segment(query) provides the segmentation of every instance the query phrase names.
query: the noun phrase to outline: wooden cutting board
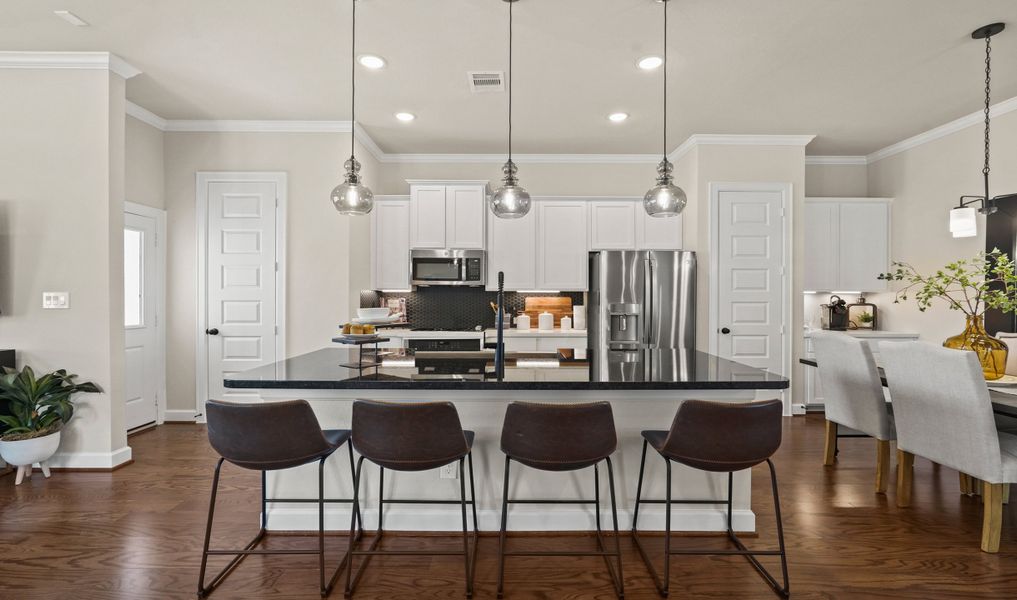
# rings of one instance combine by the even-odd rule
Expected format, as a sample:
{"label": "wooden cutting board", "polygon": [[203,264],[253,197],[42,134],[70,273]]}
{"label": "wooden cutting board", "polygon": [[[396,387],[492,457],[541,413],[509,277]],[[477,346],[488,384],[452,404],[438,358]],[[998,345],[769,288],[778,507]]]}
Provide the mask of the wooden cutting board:
{"label": "wooden cutting board", "polygon": [[548,312],[554,315],[554,327],[560,327],[561,319],[566,316],[572,317],[572,299],[569,297],[526,297],[525,302],[524,311],[531,319],[530,329],[537,329],[539,322],[539,313]]}

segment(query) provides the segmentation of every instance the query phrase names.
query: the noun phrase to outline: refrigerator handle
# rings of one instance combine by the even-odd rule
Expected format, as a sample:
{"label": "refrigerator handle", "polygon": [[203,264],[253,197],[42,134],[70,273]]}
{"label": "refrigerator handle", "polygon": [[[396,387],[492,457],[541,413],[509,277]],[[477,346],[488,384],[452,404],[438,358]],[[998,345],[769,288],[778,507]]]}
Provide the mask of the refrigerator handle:
{"label": "refrigerator handle", "polygon": [[651,341],[653,316],[654,312],[653,300],[654,280],[654,276],[653,261],[650,258],[644,259],[644,282],[643,321],[644,325],[643,340],[644,346],[649,346]]}

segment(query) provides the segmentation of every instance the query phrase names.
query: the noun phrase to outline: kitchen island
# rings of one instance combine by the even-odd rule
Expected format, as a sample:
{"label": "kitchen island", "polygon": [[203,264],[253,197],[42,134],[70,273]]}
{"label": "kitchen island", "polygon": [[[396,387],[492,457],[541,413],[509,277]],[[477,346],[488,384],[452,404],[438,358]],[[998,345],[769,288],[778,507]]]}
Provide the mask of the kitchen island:
{"label": "kitchen island", "polygon": [[[374,358],[381,366],[362,370],[344,366],[358,361],[357,349],[327,348],[230,376],[225,381],[229,399],[263,401],[303,398],[310,402],[324,428],[349,428],[352,403],[358,398],[393,401],[451,401],[456,405],[464,428],[476,431],[474,453],[478,515],[482,531],[498,529],[504,460],[498,444],[506,405],[513,401],[546,402],[586,402],[604,400],[612,404],[618,437],[615,465],[620,527],[629,527],[639,465],[643,429],[668,429],[681,400],[692,398],[738,402],[779,397],[789,380],[768,372],[697,351],[677,350],[648,350],[613,352],[601,357],[591,351],[564,349],[557,352],[508,353],[503,381],[492,379],[493,352],[418,352],[384,349]],[[672,525],[675,530],[723,531],[726,477],[674,465],[674,499],[717,499],[717,503],[676,505],[673,510]],[[511,507],[511,529],[545,531],[594,529],[593,509],[576,505],[523,505]],[[562,474],[526,470],[525,476],[510,481],[514,498],[592,498],[593,470]],[[398,505],[385,507],[386,528],[397,530],[455,531],[461,524],[457,506]],[[434,471],[421,473],[388,473],[385,494],[390,497],[429,499],[456,499],[459,493],[459,481]],[[315,497],[317,484],[315,465],[268,474],[269,496]],[[317,527],[316,507],[268,506],[268,528],[279,530],[311,530]],[[751,509],[749,470],[734,474],[733,524],[737,531],[754,531],[756,518]],[[327,463],[326,496],[351,497],[351,475],[343,451]],[[362,493],[367,526],[377,521],[377,467],[365,466]],[[663,498],[664,461],[652,453],[648,456],[644,497]],[[342,530],[349,527],[349,505],[328,506],[325,528]],[[655,505],[641,509],[640,528],[663,529],[663,509]]]}

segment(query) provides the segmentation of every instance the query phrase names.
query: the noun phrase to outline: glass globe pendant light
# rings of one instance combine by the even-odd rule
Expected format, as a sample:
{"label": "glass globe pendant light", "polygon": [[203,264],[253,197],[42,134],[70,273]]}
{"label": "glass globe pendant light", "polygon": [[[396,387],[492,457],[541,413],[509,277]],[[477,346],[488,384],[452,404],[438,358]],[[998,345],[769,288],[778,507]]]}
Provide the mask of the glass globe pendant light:
{"label": "glass globe pendant light", "polygon": [[344,182],[334,188],[331,194],[331,201],[339,214],[360,216],[369,214],[373,208],[374,200],[373,192],[362,183],[360,174],[361,164],[355,159],[355,136],[356,120],[355,116],[356,48],[356,6],[357,0],[352,0],[353,9],[352,16],[351,57],[351,80],[352,84],[351,105],[351,157],[344,162],[345,174]]}
{"label": "glass globe pendant light", "polygon": [[513,29],[512,6],[517,0],[503,0],[509,4],[509,61],[508,84],[509,105],[508,116],[508,158],[502,169],[503,175],[503,185],[492,194],[489,200],[490,209],[495,216],[504,219],[514,219],[524,217],[530,211],[531,201],[529,193],[522,187],[518,185],[518,180],[516,176],[518,169],[512,159],[512,89],[513,85],[512,68],[512,51]]}
{"label": "glass globe pendant light", "polygon": [[668,31],[667,18],[667,7],[670,0],[662,0],[664,7],[664,43],[662,71],[663,72],[663,157],[657,168],[657,185],[648,191],[644,197],[644,208],[651,217],[673,217],[679,215],[687,204],[687,198],[685,192],[673,183],[673,165],[667,157],[667,35]]}

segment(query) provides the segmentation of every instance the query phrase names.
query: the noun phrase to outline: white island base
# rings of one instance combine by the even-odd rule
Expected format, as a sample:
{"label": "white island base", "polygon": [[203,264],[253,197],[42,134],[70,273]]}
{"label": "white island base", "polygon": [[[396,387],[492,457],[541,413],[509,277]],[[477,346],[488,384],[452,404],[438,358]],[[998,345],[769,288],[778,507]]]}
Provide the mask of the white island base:
{"label": "white island base", "polygon": [[[473,454],[480,531],[499,530],[505,455],[500,450],[501,429],[507,404],[513,401],[570,403],[606,400],[612,404],[619,445],[613,457],[620,530],[630,530],[642,447],[641,430],[669,428],[681,401],[689,398],[738,402],[775,398],[779,390],[546,390],[517,390],[279,389],[236,390],[237,399],[269,401],[300,398],[310,401],[323,428],[350,428],[352,402],[359,397],[391,401],[452,401],[458,410],[463,427],[476,432]],[[713,499],[713,503],[672,505],[672,529],[676,531],[725,531],[727,474],[713,474],[673,464],[673,499]],[[594,499],[593,469],[561,473],[542,472],[513,462],[510,476],[510,498]],[[577,531],[595,529],[594,506],[517,504],[510,507],[508,529],[522,531]],[[460,507],[456,505],[387,504],[383,518],[386,531],[456,531],[461,529]],[[388,471],[385,476],[386,499],[424,499],[459,500],[459,479],[442,478],[438,470],[414,473]],[[317,498],[317,463],[294,469],[268,473],[268,497]],[[279,504],[268,504],[268,529],[290,531],[317,530],[318,519],[315,504]],[[352,480],[347,447],[342,448],[326,461],[325,498],[352,498]],[[751,470],[734,473],[733,528],[739,532],[755,531],[755,516],[751,508]],[[377,526],[378,467],[365,460],[361,494],[365,528]],[[649,447],[642,498],[664,499],[665,461]],[[348,530],[350,526],[350,504],[326,504],[325,529]],[[664,530],[664,505],[642,505],[639,529]],[[610,499],[606,468],[601,467],[601,505],[603,526],[611,527]]]}

